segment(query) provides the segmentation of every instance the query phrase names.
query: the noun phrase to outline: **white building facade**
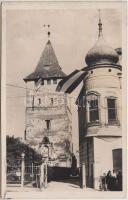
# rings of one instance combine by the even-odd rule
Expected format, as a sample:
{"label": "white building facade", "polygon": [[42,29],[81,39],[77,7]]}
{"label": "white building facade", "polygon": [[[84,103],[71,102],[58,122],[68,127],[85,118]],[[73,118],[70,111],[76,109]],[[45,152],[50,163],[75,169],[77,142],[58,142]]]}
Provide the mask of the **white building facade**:
{"label": "white building facade", "polygon": [[100,189],[100,178],[103,174],[108,172],[109,170],[114,171],[122,170],[122,113],[121,115],[122,105],[121,84],[122,68],[120,62],[121,52],[120,48],[117,52],[108,45],[103,38],[101,18],[99,21],[99,34],[98,39],[96,43],[92,49],[90,49],[85,58],[87,66],[85,69],[88,73],[85,77],[83,83],[83,87],[78,98],[78,102],[79,128],[79,135],[80,157],[80,161],[81,165],[84,164],[85,168],[85,179],[87,187],[92,187],[96,189]]}

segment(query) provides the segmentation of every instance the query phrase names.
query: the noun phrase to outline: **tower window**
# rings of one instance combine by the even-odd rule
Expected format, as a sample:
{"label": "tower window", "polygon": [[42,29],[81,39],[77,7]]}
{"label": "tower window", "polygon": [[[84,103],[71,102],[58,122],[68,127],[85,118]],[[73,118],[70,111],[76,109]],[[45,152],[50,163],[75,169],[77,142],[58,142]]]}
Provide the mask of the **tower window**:
{"label": "tower window", "polygon": [[49,130],[51,129],[51,121],[49,120],[45,120],[46,124],[46,129]]}
{"label": "tower window", "polygon": [[53,101],[54,102],[52,97],[51,100],[51,105],[53,105]]}
{"label": "tower window", "polygon": [[44,80],[42,80],[41,85],[44,85]]}
{"label": "tower window", "polygon": [[90,119],[90,122],[95,122],[99,121],[99,117],[98,106],[98,99],[94,99],[96,100],[91,100],[89,103]]}
{"label": "tower window", "polygon": [[89,94],[87,97],[87,106],[88,104],[87,109],[87,114],[88,122],[92,123],[96,123],[99,122],[99,107],[98,103],[99,105],[98,101],[99,101],[98,95],[91,93],[93,94]]}
{"label": "tower window", "polygon": [[40,106],[41,103],[41,99],[39,97],[38,102]]}
{"label": "tower window", "polygon": [[117,120],[117,114],[116,103],[116,99],[114,98],[108,98],[107,100],[108,114],[108,123],[115,123]]}
{"label": "tower window", "polygon": [[51,84],[51,80],[49,80],[51,79],[47,80],[47,84],[50,85]]}
{"label": "tower window", "polygon": [[54,79],[53,82],[53,84],[57,84],[57,79]]}
{"label": "tower window", "polygon": [[111,69],[107,70],[110,72],[111,72]]}

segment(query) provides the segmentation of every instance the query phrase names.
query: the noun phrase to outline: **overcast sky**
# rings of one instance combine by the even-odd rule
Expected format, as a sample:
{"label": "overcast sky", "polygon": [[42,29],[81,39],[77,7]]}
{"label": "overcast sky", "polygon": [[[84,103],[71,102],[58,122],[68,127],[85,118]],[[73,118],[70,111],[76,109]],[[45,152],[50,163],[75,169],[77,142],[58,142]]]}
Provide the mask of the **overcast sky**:
{"label": "overcast sky", "polygon": [[[68,10],[64,10],[60,9],[54,10],[48,10],[39,8],[41,10],[8,10],[6,14],[6,58],[7,82],[12,84],[25,87],[25,84],[23,78],[29,74],[34,71],[41,54],[47,41],[47,30],[43,28],[43,24],[51,24],[50,32],[51,30],[51,41],[60,65],[63,71],[68,74],[75,69],[82,69],[85,65],[85,56],[90,48],[94,45],[97,39],[98,35],[98,10],[94,9],[86,10],[88,9]],[[7,134],[15,135],[22,137],[24,133],[25,127],[24,120],[25,122],[25,90],[7,86]],[[110,46],[114,48],[121,47],[121,10],[107,9],[105,10],[101,10],[101,15],[103,26],[103,34],[105,39]],[[73,134],[77,134],[77,112],[76,108],[72,118],[74,123]],[[71,95],[77,95],[80,89],[78,89]]]}

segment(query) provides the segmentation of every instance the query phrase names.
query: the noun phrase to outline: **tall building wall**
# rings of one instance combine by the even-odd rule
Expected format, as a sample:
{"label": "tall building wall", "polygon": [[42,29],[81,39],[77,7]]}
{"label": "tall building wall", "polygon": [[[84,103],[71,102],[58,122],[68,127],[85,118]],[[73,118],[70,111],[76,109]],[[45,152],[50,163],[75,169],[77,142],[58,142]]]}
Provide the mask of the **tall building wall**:
{"label": "tall building wall", "polygon": [[71,114],[70,105],[68,105],[67,97],[66,94],[57,92],[55,90],[56,87],[53,85],[45,85],[46,83],[43,85],[41,85],[37,87],[36,86],[34,90],[27,90],[26,109],[26,142],[38,151],[39,149],[40,144],[43,140],[44,137],[48,137],[50,142],[51,144],[52,142],[52,155],[49,156],[56,158],[56,166],[58,162],[58,166],[59,165],[61,158],[64,162],[65,159],[65,166],[68,159],[69,160],[71,156],[72,146],[72,140],[71,133],[72,129],[71,124]]}
{"label": "tall building wall", "polygon": [[71,120],[72,122],[71,108],[69,104],[68,98],[65,93],[60,93],[56,91],[57,85],[67,75],[62,71],[55,53],[50,40],[50,32],[48,32],[48,40],[45,46],[38,63],[34,71],[23,79],[26,83],[27,92],[26,95],[26,126],[25,135],[26,141],[29,145],[37,150],[42,155],[43,159],[47,159],[49,165],[56,166],[54,165],[65,167],[70,167],[71,165],[72,142],[72,138],[71,134],[72,130]]}

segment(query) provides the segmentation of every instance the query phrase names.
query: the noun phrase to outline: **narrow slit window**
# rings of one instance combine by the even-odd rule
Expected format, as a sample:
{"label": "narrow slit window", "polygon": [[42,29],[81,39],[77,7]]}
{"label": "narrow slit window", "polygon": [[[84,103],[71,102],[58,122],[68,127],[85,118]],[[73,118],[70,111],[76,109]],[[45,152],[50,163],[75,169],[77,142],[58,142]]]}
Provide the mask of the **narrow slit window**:
{"label": "narrow slit window", "polygon": [[41,103],[41,99],[39,97],[38,102],[40,106]]}
{"label": "narrow slit window", "polygon": [[45,120],[46,124],[46,129],[49,130],[51,129],[51,121],[49,120]]}
{"label": "narrow slit window", "polygon": [[57,84],[57,79],[54,79],[53,82],[53,84]]}
{"label": "narrow slit window", "polygon": [[49,80],[51,79],[47,80],[47,84],[50,85],[51,84],[51,80]]}
{"label": "narrow slit window", "polygon": [[53,105],[54,101],[52,97],[51,100],[51,105]]}

